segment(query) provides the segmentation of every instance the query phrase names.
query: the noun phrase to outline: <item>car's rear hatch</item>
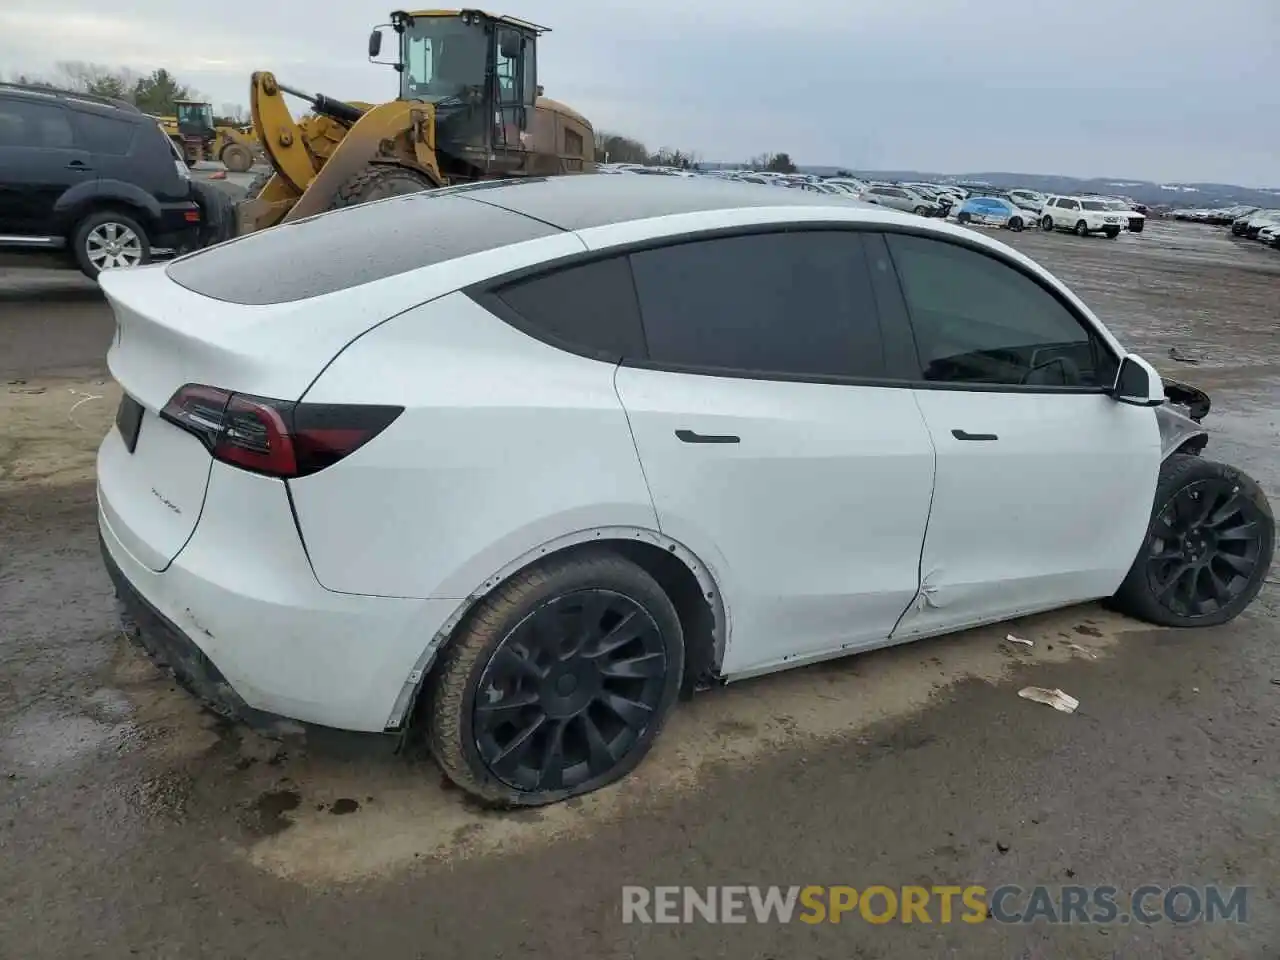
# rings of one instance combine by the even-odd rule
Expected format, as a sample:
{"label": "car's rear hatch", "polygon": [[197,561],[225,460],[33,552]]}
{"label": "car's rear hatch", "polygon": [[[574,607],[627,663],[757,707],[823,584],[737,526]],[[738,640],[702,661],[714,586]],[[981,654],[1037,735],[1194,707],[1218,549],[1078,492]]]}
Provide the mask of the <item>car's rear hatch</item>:
{"label": "car's rear hatch", "polygon": [[99,280],[115,315],[117,328],[107,356],[109,370],[124,391],[115,425],[100,449],[98,464],[99,501],[113,532],[135,558],[153,570],[164,570],[189,539],[199,518],[212,463],[211,452],[199,438],[161,415],[167,404],[185,384],[203,384],[234,392],[296,400],[330,359],[352,338],[350,327],[308,320],[297,304],[245,306],[203,297],[170,280],[161,266],[104,272]]}

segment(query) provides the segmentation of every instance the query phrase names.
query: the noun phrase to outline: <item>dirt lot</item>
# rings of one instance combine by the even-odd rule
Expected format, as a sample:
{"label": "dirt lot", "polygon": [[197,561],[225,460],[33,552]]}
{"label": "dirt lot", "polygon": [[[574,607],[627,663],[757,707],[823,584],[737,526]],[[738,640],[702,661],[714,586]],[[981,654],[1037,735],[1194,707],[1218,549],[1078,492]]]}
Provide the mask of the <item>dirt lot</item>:
{"label": "dirt lot", "polygon": [[[561,807],[512,815],[478,811],[446,787],[429,761],[352,758],[277,747],[207,717],[119,638],[94,536],[93,454],[119,396],[101,366],[112,323],[96,294],[73,277],[0,273],[0,944],[0,958],[147,957],[383,957],[1014,958],[1280,957],[1280,751],[1280,652],[1275,584],[1237,623],[1212,631],[1156,631],[1090,606],[749,682],[704,696],[680,709],[650,760],[626,783]],[[1003,236],[1062,275],[1127,341],[1169,372],[1208,388],[1215,398],[1209,454],[1247,467],[1280,504],[1280,256],[1209,229],[1153,224],[1145,235],[1112,241],[1030,233]],[[621,923],[621,884],[984,884],[1110,884],[1123,889],[1143,883],[1251,885],[1248,923],[1141,926],[952,925],[626,926]],[[1023,683],[1062,688],[1082,701],[1070,716],[1016,698]],[[1004,640],[1008,632],[1036,641],[1031,650]],[[1201,363],[1169,360],[1169,347]]]}

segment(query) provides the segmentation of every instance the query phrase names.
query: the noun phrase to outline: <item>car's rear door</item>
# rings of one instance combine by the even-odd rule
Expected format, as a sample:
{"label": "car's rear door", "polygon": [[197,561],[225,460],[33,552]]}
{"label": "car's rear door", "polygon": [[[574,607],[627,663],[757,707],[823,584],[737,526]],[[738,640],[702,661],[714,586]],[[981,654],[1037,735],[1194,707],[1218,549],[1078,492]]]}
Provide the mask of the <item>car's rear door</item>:
{"label": "car's rear door", "polygon": [[722,588],[730,622],[723,669],[729,676],[885,641],[918,587],[918,559],[933,485],[933,449],[910,389],[878,385],[901,360],[900,336],[888,344],[882,332],[862,236],[854,231],[804,230],[708,238],[632,253],[631,260],[647,344],[647,360],[622,363],[616,377],[662,531],[703,557]]}
{"label": "car's rear door", "polygon": [[26,96],[0,96],[0,233],[26,239],[50,237],[55,234],[55,209],[60,198],[70,189],[95,177],[90,155],[77,144],[68,110],[55,97],[37,99]]}
{"label": "car's rear door", "polygon": [[1152,410],[1116,402],[1105,391],[1115,380],[1119,358],[1087,317],[1035,273],[954,238],[888,234],[887,238],[920,354],[915,395],[935,444],[937,463],[933,504],[921,559],[922,599],[904,618],[895,636],[906,638],[945,631],[1110,594],[1121,583],[1143,540],[1161,460],[1160,433]]}

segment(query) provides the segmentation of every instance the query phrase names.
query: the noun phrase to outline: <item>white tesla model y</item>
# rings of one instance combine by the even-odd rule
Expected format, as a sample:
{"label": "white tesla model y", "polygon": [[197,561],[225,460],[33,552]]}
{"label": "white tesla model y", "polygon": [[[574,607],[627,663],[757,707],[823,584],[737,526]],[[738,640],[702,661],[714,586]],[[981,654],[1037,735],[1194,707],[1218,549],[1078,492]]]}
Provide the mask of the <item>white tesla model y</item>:
{"label": "white tesla model y", "polygon": [[126,393],[97,459],[103,554],[136,637],[213,707],[257,723],[292,721],[398,737],[417,729],[451,779],[486,802],[537,805],[594,789],[626,774],[644,755],[682,691],[1101,597],[1159,625],[1198,626],[1231,620],[1254,598],[1272,556],[1275,523],[1259,486],[1236,469],[1201,458],[1205,432],[1173,405],[1157,372],[1124,348],[1062,283],[1020,253],[963,228],[844,200],[699,178],[583,176],[494,183],[395,197],[286,224],[159,265],[102,275],[118,326],[108,365]]}

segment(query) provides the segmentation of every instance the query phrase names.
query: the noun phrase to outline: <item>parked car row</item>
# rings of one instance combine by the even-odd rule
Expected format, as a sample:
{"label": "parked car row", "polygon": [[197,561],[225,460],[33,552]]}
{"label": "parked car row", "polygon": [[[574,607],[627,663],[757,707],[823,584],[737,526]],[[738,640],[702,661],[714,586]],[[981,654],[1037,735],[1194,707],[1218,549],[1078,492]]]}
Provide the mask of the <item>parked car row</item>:
{"label": "parked car row", "polygon": [[1171,216],[1179,220],[1221,226],[1229,226],[1234,237],[1256,240],[1276,249],[1280,249],[1280,208],[1267,208],[1250,205],[1238,205],[1231,207],[1216,209],[1182,209],[1172,211]]}

